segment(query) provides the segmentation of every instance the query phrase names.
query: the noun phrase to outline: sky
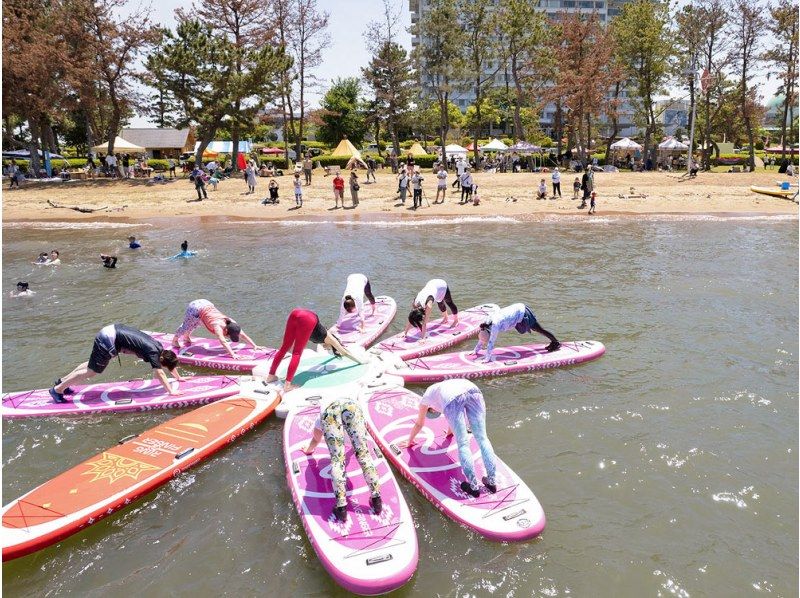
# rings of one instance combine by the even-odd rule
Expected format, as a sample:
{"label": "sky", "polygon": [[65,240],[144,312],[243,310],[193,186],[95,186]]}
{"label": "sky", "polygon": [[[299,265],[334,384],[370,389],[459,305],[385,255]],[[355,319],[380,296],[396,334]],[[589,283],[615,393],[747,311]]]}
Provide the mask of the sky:
{"label": "sky", "polygon": [[[309,98],[312,107],[318,107],[319,102],[327,87],[327,83],[338,77],[360,77],[361,69],[370,61],[363,34],[370,22],[383,19],[383,2],[379,0],[318,0],[319,7],[330,14],[328,29],[332,46],[324,52],[323,61],[316,73],[322,81],[321,88]],[[152,21],[171,28],[175,25],[174,12],[177,7],[191,7],[191,0],[153,0]],[[389,0],[400,9],[401,26],[398,41],[409,50],[411,49],[411,36],[407,29],[411,26],[407,0]],[[776,80],[767,81],[764,77],[760,77],[761,93],[765,101],[771,99],[779,85]],[[131,120],[131,127],[150,127],[155,126],[144,118],[137,117]],[[675,95],[680,95],[680,90],[672,90]]]}

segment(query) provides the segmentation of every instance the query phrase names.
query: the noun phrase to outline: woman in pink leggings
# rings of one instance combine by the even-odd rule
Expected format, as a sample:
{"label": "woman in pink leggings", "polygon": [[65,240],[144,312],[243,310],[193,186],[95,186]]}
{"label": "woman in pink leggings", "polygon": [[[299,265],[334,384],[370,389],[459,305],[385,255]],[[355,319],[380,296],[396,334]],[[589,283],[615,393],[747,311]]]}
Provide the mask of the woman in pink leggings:
{"label": "woman in pink leggings", "polygon": [[267,382],[272,382],[278,380],[276,373],[278,366],[290,348],[292,353],[283,390],[287,392],[297,387],[291,384],[297,369],[303,351],[308,341],[323,345],[339,358],[343,355],[358,363],[362,363],[359,359],[352,355],[341,343],[338,338],[322,326],[316,313],[310,310],[297,308],[292,311],[287,320],[282,344],[275,354],[271,365]]}

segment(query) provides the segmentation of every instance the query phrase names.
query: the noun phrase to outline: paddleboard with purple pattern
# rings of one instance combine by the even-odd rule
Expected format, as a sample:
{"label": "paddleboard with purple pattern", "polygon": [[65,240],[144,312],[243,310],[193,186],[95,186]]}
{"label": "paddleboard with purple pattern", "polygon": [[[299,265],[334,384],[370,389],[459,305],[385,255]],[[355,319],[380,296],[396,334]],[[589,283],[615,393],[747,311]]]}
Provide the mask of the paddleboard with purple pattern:
{"label": "paddleboard with purple pattern", "polygon": [[[178,359],[181,364],[188,366],[244,373],[250,373],[257,365],[270,362],[277,349],[267,348],[263,350],[256,351],[242,342],[230,344],[240,359],[233,359],[227,352],[218,340],[196,336],[192,336],[192,345],[180,349],[177,353]],[[173,335],[155,332],[146,332],[166,348],[176,350],[171,346]]]}
{"label": "paddleboard with purple pattern", "polygon": [[54,403],[47,389],[8,393],[3,395],[0,413],[4,418],[12,418],[36,416],[55,416],[79,414],[94,414],[108,412],[139,411],[169,408],[180,408],[208,403],[236,394],[239,390],[239,380],[230,376],[192,376],[181,382],[169,381],[183,394],[179,395],[169,395],[160,382],[152,379],[111,382],[74,387],[75,393],[66,395],[67,403]]}
{"label": "paddleboard with purple pattern", "polygon": [[374,342],[389,326],[396,314],[397,308],[395,300],[387,296],[376,296],[375,314],[371,315],[372,306],[368,302],[364,303],[365,324],[363,333],[358,330],[359,320],[357,314],[348,314],[340,324],[335,324],[329,328],[346,344],[355,344],[366,348]]}
{"label": "paddleboard with purple pattern", "polygon": [[573,365],[599,358],[605,351],[604,345],[597,341],[562,342],[559,350],[548,353],[545,344],[532,344],[502,347],[495,347],[493,354],[494,360],[488,363],[484,362],[485,348],[476,359],[471,349],[458,352],[444,353],[406,360],[401,367],[391,373],[402,377],[406,383],[417,384],[438,382],[446,379],[461,378],[471,379],[527,372],[543,369]]}
{"label": "paddleboard with purple pattern", "polygon": [[[496,461],[496,480],[497,492],[493,494],[481,485],[479,498],[474,498],[461,490],[460,485],[465,479],[459,463],[458,448],[454,436],[446,436],[447,422],[444,417],[425,420],[425,426],[417,436],[415,445],[408,448],[398,448],[398,442],[406,439],[417,418],[420,396],[404,388],[382,389],[365,397],[365,416],[371,433],[384,452],[405,477],[429,500],[446,515],[495,541],[521,541],[535,537],[544,529],[546,520],[542,507],[530,488],[498,457]],[[473,455],[476,476],[481,479],[485,473],[477,442],[470,436],[470,449]]]}
{"label": "paddleboard with purple pattern", "polygon": [[485,304],[458,312],[459,321],[456,326],[452,326],[452,315],[448,315],[448,323],[442,324],[442,318],[435,305],[432,309],[425,339],[420,340],[421,333],[417,328],[412,328],[407,336],[401,332],[375,345],[370,351],[377,352],[382,351],[392,353],[401,359],[406,360],[427,355],[441,351],[477,335],[480,324],[485,321],[486,317],[499,307],[493,304]]}
{"label": "paddleboard with purple pattern", "polygon": [[372,439],[368,439],[371,455],[381,481],[382,512],[375,516],[369,503],[370,493],[348,439],[346,453],[347,494],[348,498],[347,520],[341,524],[332,513],[335,501],[330,473],[329,451],[324,440],[310,456],[302,451],[312,436],[319,411],[318,405],[289,412],[284,428],[284,453],[288,482],[294,502],[310,541],[324,567],[339,585],[349,591],[363,595],[377,595],[399,588],[410,579],[417,567],[418,551],[416,532],[410,512],[391,469]]}

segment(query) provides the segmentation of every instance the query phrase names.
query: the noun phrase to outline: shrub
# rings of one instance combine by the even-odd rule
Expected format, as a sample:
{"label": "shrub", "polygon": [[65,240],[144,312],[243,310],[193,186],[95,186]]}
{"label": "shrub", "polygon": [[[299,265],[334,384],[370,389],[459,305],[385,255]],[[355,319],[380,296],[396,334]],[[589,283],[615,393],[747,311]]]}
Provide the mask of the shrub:
{"label": "shrub", "polygon": [[[439,156],[435,154],[426,154],[418,156],[414,156],[415,165],[419,166],[421,168],[432,168],[435,163],[439,161]],[[401,160],[405,158],[405,156],[401,156]]]}
{"label": "shrub", "polygon": [[605,165],[606,156],[606,152],[599,152],[591,154],[591,159],[597,159],[599,165]]}
{"label": "shrub", "polygon": [[275,168],[285,170],[289,168],[287,161],[284,157],[280,156],[264,156],[259,158],[261,164],[271,164]]}
{"label": "shrub", "polygon": [[169,165],[167,160],[159,159],[147,159],[147,165],[151,168],[155,170],[162,171],[169,171]]}

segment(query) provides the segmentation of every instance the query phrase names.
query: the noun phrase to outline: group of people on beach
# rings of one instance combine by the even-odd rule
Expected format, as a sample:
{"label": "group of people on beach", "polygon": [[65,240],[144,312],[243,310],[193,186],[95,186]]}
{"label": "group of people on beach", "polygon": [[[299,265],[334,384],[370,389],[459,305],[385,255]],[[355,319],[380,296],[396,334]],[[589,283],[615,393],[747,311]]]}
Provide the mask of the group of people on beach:
{"label": "group of people on beach", "polygon": [[[181,395],[180,389],[170,384],[167,373],[178,382],[185,380],[178,371],[178,352],[192,344],[191,334],[201,326],[214,336],[232,360],[241,358],[232,344],[242,342],[254,351],[266,350],[249,337],[238,323],[205,298],[189,302],[183,317],[168,346],[141,330],[119,323],[106,325],[96,335],[88,361],[80,364],[68,374],[55,380],[49,392],[54,402],[65,403],[73,392],[73,386],[87,381],[104,371],[112,359],[123,353],[133,354],[151,367],[154,376],[169,395]],[[486,405],[480,389],[467,379],[453,379],[432,385],[425,392],[419,405],[417,418],[406,439],[399,444],[404,447],[412,447],[427,418],[436,418],[443,414],[448,422],[448,435],[454,435],[458,448],[459,461],[465,478],[459,486],[465,494],[478,498],[480,490],[469,445],[469,431],[479,445],[486,473],[481,482],[490,493],[496,492],[495,456],[486,432]],[[347,521],[347,506],[345,464],[345,434],[349,438],[371,492],[370,504],[376,514],[381,512],[380,482],[367,447],[367,435],[362,408],[355,397],[334,397],[321,401],[320,413],[305,452],[311,454],[324,437],[330,453],[332,481],[336,502],[332,515],[339,521]],[[288,315],[281,345],[272,357],[266,383],[278,383],[277,369],[289,350],[291,355],[281,393],[287,393],[297,388],[293,383],[306,344],[310,341],[321,345],[338,357],[346,357],[360,364],[367,363],[345,347],[334,332],[322,325],[318,315],[312,310],[297,307]],[[476,357],[485,349],[485,361],[490,361],[498,333],[514,328],[521,334],[535,331],[550,339],[547,351],[555,351],[561,346],[555,336],[540,326],[532,310],[525,304],[519,303],[491,312],[480,326],[477,343],[472,353]],[[436,305],[443,317],[441,323],[458,326],[458,310],[446,280],[430,279],[412,300],[405,331],[406,339],[412,342],[425,338],[432,308]],[[368,276],[359,273],[349,275],[341,301],[338,325],[349,316],[355,316],[363,332],[366,318],[375,316],[376,302]],[[417,340],[407,336],[412,327],[421,332]],[[366,314],[366,302],[371,306],[371,314]]]}

